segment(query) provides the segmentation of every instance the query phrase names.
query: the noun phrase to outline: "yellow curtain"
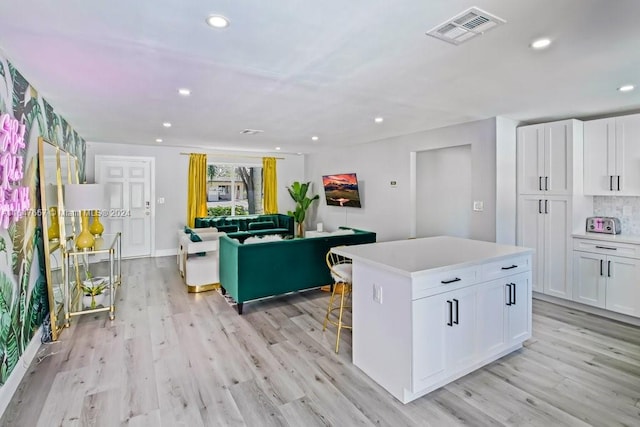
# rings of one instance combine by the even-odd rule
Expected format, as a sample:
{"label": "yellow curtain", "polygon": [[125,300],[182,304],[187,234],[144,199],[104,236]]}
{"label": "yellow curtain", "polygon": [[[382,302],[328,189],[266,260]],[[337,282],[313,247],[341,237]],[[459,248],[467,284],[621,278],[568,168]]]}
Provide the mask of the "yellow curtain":
{"label": "yellow curtain", "polygon": [[263,157],[263,206],[265,214],[274,214],[278,213],[277,194],[277,183],[276,162],[276,158],[270,157]]}
{"label": "yellow curtain", "polygon": [[194,227],[195,217],[207,216],[206,189],[207,155],[191,153],[189,159],[188,194],[187,223],[189,227]]}

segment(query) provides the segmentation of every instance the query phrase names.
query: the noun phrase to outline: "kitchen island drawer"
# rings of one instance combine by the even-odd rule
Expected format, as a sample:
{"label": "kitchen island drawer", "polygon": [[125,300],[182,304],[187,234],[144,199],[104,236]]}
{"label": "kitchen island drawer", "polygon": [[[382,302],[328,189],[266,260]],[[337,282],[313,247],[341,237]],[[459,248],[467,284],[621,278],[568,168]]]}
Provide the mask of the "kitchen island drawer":
{"label": "kitchen island drawer", "polygon": [[435,294],[472,285],[478,283],[481,279],[481,266],[474,266],[470,267],[462,268],[441,272],[437,272],[416,277],[413,283],[412,291],[412,299],[414,300]]}
{"label": "kitchen island drawer", "polygon": [[530,262],[531,258],[530,256],[522,256],[520,257],[512,257],[488,263],[483,265],[482,273],[482,281],[488,281],[493,280],[531,270],[531,266]]}

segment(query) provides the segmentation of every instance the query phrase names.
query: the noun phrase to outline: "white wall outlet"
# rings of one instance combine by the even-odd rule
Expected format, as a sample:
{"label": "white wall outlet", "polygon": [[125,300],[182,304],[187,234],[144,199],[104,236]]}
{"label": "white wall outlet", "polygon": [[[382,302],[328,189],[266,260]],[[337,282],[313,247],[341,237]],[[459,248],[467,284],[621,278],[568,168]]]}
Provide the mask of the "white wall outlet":
{"label": "white wall outlet", "polygon": [[373,299],[374,301],[379,303],[382,304],[382,288],[381,286],[377,284],[373,284]]}
{"label": "white wall outlet", "polygon": [[165,198],[163,197],[161,197],[157,199],[157,203],[160,204],[164,204],[165,202]]}
{"label": "white wall outlet", "polygon": [[390,181],[390,186],[393,188],[397,187],[397,181],[393,180]]}
{"label": "white wall outlet", "polygon": [[483,211],[483,201],[474,201],[473,204],[473,211],[474,211],[478,212]]}

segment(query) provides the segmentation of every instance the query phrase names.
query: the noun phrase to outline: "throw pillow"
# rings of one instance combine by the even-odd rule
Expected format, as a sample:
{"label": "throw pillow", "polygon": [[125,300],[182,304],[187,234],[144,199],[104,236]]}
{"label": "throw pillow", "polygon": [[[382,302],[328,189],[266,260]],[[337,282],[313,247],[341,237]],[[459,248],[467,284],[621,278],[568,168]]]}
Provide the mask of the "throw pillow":
{"label": "throw pillow", "polygon": [[191,234],[193,232],[192,229],[187,226],[185,226],[184,229],[185,234]]}
{"label": "throw pillow", "polygon": [[275,224],[271,221],[262,221],[258,222],[254,222],[248,224],[248,230],[260,230],[271,229],[275,228]]}
{"label": "throw pillow", "polygon": [[194,242],[202,242],[202,241],[201,237],[197,234],[192,232],[190,238],[191,241]]}

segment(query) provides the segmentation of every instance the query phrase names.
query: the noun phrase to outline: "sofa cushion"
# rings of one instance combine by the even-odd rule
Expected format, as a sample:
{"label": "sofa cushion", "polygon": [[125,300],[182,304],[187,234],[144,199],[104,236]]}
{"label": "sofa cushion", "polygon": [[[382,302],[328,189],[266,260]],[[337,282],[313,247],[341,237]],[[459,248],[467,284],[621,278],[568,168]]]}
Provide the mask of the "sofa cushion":
{"label": "sofa cushion", "polygon": [[248,229],[249,231],[254,230],[260,230],[271,229],[275,228],[275,226],[274,222],[270,221],[261,221],[257,222],[250,222],[248,225]]}
{"label": "sofa cushion", "polygon": [[201,237],[197,234],[192,232],[190,236],[190,240],[193,242],[200,242],[202,241]]}
{"label": "sofa cushion", "polygon": [[233,233],[238,231],[238,226],[236,225],[217,225],[218,232]]}

